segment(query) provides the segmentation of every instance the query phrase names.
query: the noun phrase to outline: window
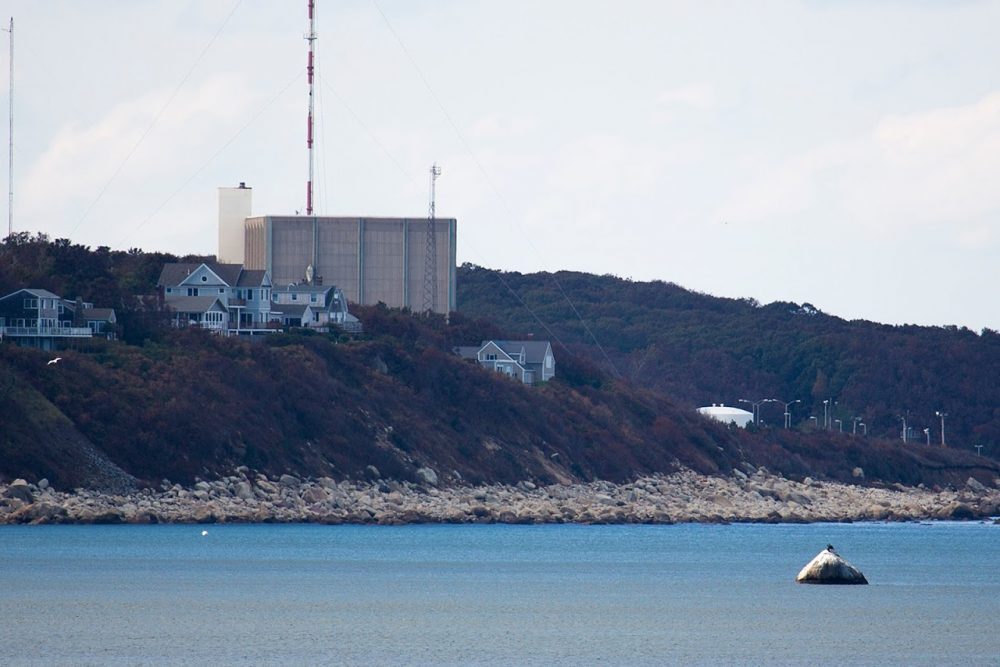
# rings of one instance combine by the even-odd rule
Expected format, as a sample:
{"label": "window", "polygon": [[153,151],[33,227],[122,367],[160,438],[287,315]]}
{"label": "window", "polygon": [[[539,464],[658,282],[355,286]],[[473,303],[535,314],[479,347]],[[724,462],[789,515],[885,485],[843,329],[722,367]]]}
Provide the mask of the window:
{"label": "window", "polygon": [[24,298],[24,309],[38,309],[38,299],[34,298]]}
{"label": "window", "polygon": [[199,294],[199,288],[189,288],[191,287],[187,288],[187,295],[190,296],[198,296]]}
{"label": "window", "polygon": [[201,278],[202,283],[207,282],[207,277],[206,275],[202,275]]}
{"label": "window", "polygon": [[218,292],[220,293],[218,294],[225,294],[225,288],[219,288]]}
{"label": "window", "polygon": [[496,354],[492,353],[487,353],[484,358],[488,361],[495,361],[497,358]]}
{"label": "window", "polygon": [[252,289],[248,289],[247,292],[247,300],[253,300],[253,291]]}
{"label": "window", "polygon": [[297,301],[297,297],[298,295],[294,293],[292,293],[291,296],[291,300],[293,301]]}
{"label": "window", "polygon": [[547,355],[545,359],[545,366],[547,369],[551,369],[553,365],[553,358],[551,355]]}
{"label": "window", "polygon": [[64,304],[60,303],[58,305],[58,314],[63,314],[65,310]]}
{"label": "window", "polygon": [[317,299],[317,294],[313,293],[310,296],[310,302],[312,303],[316,303]]}

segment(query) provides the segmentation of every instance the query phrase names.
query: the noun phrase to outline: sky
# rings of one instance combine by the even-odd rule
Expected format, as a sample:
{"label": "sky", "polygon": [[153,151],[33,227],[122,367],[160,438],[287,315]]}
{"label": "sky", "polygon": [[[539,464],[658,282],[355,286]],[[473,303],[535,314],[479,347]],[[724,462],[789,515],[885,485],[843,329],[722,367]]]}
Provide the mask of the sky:
{"label": "sky", "polygon": [[[568,270],[669,282],[713,295],[810,304],[848,320],[1000,328],[1000,73],[1000,2],[899,0],[700,1],[626,0],[316,0],[316,207],[318,215],[427,216],[430,165],[438,163],[437,214],[458,219],[458,261],[520,272]],[[14,228],[91,245],[210,255],[217,250],[218,186],[251,185],[255,215],[305,212],[307,0],[12,0],[3,5],[14,19]],[[0,73],[5,111],[9,104],[7,53]]]}

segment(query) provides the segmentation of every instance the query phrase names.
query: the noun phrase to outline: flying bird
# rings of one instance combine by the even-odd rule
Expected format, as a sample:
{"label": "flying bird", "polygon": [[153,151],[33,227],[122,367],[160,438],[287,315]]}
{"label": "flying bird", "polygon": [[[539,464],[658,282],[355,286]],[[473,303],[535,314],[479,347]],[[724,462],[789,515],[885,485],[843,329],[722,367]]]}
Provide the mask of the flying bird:
{"label": "flying bird", "polygon": [[59,362],[62,358],[61,357],[57,357],[47,362],[47,365],[53,365]]}

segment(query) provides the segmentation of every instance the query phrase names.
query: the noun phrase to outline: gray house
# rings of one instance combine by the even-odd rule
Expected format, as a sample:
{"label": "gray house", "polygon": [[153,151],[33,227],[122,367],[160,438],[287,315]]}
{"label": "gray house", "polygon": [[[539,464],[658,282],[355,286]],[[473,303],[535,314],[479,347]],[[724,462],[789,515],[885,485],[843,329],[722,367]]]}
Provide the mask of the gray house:
{"label": "gray house", "polygon": [[512,341],[491,340],[482,342],[480,346],[456,347],[455,352],[467,360],[475,362],[484,367],[530,385],[546,382],[555,376],[555,362],[550,343],[546,341]]}
{"label": "gray house", "polygon": [[348,312],[347,302],[342,290],[338,287],[302,283],[272,288],[272,312],[284,325],[312,328],[325,331],[332,325],[351,332],[360,332],[362,328],[359,320]]}
{"label": "gray house", "polygon": [[203,263],[167,263],[162,269],[158,284],[165,307],[172,311],[175,326],[197,326],[225,334],[242,335],[265,333],[273,328],[271,324],[275,319],[271,313],[271,279],[265,270],[246,270],[239,264]]}
{"label": "gray house", "polygon": [[27,288],[19,290],[0,298],[0,339],[12,340],[20,345],[48,349],[55,349],[74,339],[90,339],[96,334],[111,339],[115,337],[116,314],[111,308],[94,308],[93,304],[79,300],[67,300],[47,290]]}

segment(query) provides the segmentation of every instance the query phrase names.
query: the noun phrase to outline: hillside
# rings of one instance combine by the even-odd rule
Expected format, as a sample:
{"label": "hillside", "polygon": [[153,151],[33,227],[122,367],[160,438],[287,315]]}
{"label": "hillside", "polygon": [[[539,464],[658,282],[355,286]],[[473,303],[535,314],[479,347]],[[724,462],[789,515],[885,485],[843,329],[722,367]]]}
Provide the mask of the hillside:
{"label": "hillside", "polygon": [[[954,327],[891,326],[865,321],[848,321],[825,314],[811,305],[779,302],[762,305],[750,299],[727,299],[696,293],[666,282],[632,282],[619,278],[570,272],[523,274],[463,265],[459,271],[459,310],[470,317],[488,317],[510,332],[533,332],[584,348],[609,371],[637,386],[663,394],[685,407],[770,398],[803,401],[791,409],[794,424],[808,428],[813,415],[822,423],[825,399],[836,402],[832,418],[841,420],[845,431],[852,430],[854,417],[861,417],[871,435],[899,440],[903,416],[914,430],[914,439],[925,443],[923,428],[931,428],[932,442],[940,443],[940,423],[934,412],[945,411],[948,445],[970,451],[982,444],[982,454],[997,458],[1000,448],[1000,333],[987,329],[980,334]],[[760,418],[768,424],[782,425],[783,405],[763,404]]]}
{"label": "hillside", "polygon": [[[561,283],[613,362],[613,370],[563,300],[553,298],[549,276],[502,275],[554,332],[558,377],[543,387],[525,387],[466,363],[451,353],[453,346],[540,330],[489,270],[463,266],[459,280],[460,312],[446,321],[378,307],[353,309],[364,323],[366,336],[353,338],[290,332],[254,343],[168,328],[140,296],[151,293],[159,265],[174,258],[156,253],[98,250],[17,234],[0,245],[0,292],[31,285],[117,307],[125,342],[100,342],[61,353],[60,364],[47,365],[52,354],[0,344],[0,478],[48,479],[56,488],[117,488],[132,482],[158,484],[163,477],[182,482],[227,475],[241,465],[271,475],[290,473],[304,477],[417,479],[420,466],[434,469],[442,484],[481,483],[624,481],[685,466],[710,475],[760,465],[789,477],[855,482],[854,468],[864,469],[864,483],[963,484],[970,475],[990,483],[1000,472],[996,461],[965,448],[928,448],[895,440],[767,428],[752,433],[701,419],[691,408],[695,405],[790,388],[837,388],[841,403],[862,385],[859,378],[890,369],[892,379],[870,391],[878,400],[890,401],[901,385],[927,392],[929,383],[905,376],[920,360],[894,370],[879,344],[855,329],[877,325],[847,323],[820,315],[795,315],[789,309],[713,298],[661,284],[643,284],[579,274],[560,274]],[[958,396],[974,405],[998,404],[986,378],[996,363],[996,334],[906,329],[906,354],[924,354],[927,337],[952,350],[948,372],[961,378]],[[986,435],[998,420],[970,423],[952,406],[958,428]],[[861,359],[849,374],[837,366],[853,355]],[[888,345],[901,344],[889,326]]]}

